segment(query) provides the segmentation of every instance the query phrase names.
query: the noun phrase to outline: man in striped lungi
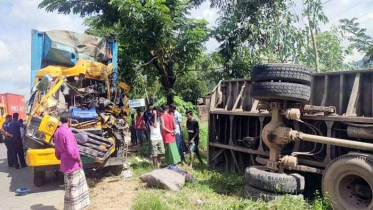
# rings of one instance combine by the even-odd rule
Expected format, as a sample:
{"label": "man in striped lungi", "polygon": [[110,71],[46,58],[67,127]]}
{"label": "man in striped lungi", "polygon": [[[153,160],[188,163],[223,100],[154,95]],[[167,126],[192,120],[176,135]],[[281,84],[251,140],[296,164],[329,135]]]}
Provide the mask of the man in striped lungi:
{"label": "man in striped lungi", "polygon": [[55,149],[55,154],[58,159],[61,160],[60,170],[64,173],[65,190],[64,205],[64,210],[79,210],[84,209],[88,207],[90,203],[89,198],[89,191],[86,180],[84,172],[82,168],[82,163],[80,157],[79,149],[74,135],[69,127],[70,118],[70,114],[67,112],[65,112],[60,114],[60,120],[62,124],[57,130],[54,135]]}

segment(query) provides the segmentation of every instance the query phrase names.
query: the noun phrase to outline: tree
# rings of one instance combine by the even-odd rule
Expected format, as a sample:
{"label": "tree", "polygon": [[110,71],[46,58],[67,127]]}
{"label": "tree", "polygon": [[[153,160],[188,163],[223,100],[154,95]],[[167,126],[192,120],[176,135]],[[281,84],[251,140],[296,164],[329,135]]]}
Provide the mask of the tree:
{"label": "tree", "polygon": [[324,23],[328,22],[328,20],[323,11],[321,1],[319,0],[305,0],[306,8],[304,12],[304,14],[307,18],[308,22],[308,28],[310,33],[313,46],[314,56],[314,60],[317,73],[318,72],[320,72],[319,56],[317,46],[317,41],[315,33],[317,32],[318,28],[318,21],[322,21]]}
{"label": "tree", "polygon": [[[344,47],[342,43],[344,39],[336,28],[333,28],[329,31],[320,32],[319,24],[325,24],[328,20],[324,13],[320,0],[305,0],[301,2],[306,5],[300,18],[292,9],[293,1],[289,0],[285,1],[281,0],[253,1],[238,0],[236,3],[228,7],[224,7],[223,14],[219,19],[217,28],[212,33],[217,40],[222,43],[219,49],[219,53],[222,57],[224,61],[224,65],[228,78],[246,77],[250,76],[251,67],[256,64],[279,62],[282,63],[290,62],[308,66],[321,72],[328,71],[337,71],[343,69],[351,69],[352,65],[347,65],[343,63],[345,56],[352,53],[351,47]],[[308,21],[305,23],[302,17],[306,17]]]}
{"label": "tree", "polygon": [[69,0],[45,0],[38,6],[44,8],[48,11],[57,11],[64,14],[72,13],[79,14],[84,17],[90,14],[91,18],[87,19],[86,23],[90,28],[87,32],[94,33],[103,33],[107,28],[110,33],[114,33],[116,38],[120,44],[120,64],[122,77],[126,79],[127,75],[137,76],[136,71],[142,71],[142,75],[147,75],[158,78],[166,95],[168,103],[172,103],[175,93],[174,88],[175,82],[178,76],[185,74],[186,70],[192,66],[197,58],[203,51],[203,45],[208,39],[209,35],[208,22],[202,19],[195,19],[187,17],[188,11],[192,8],[192,4],[186,1],[174,0],[145,0],[141,1],[133,0],[87,0],[83,1]]}
{"label": "tree", "polygon": [[373,37],[370,36],[366,34],[367,30],[366,28],[361,28],[359,23],[357,22],[357,18],[354,18],[350,20],[348,19],[344,19],[340,20],[340,27],[341,31],[346,37],[351,44],[350,47],[356,49],[357,51],[365,54],[363,60],[363,66],[366,67],[371,66],[373,62]]}
{"label": "tree", "polygon": [[194,103],[200,97],[206,94],[207,92],[207,87],[206,82],[198,78],[199,72],[189,72],[182,76],[178,77],[175,86],[175,90],[178,94],[180,96],[186,101],[188,101]]}
{"label": "tree", "polygon": [[297,40],[302,39],[303,34],[294,26],[296,16],[289,11],[289,6],[286,1],[280,0],[252,1],[247,1],[241,0],[228,7],[218,22],[218,26],[213,33],[215,38],[221,43],[219,51],[224,60],[226,69],[232,77],[244,77],[250,75],[251,65],[269,62],[284,62],[296,59],[298,50]]}

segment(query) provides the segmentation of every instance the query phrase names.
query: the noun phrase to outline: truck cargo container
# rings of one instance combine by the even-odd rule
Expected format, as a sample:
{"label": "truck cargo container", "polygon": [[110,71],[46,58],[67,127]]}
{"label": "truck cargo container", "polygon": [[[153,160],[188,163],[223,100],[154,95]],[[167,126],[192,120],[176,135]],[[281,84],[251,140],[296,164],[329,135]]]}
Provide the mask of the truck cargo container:
{"label": "truck cargo container", "polygon": [[7,112],[7,114],[13,115],[11,114],[15,113],[19,113],[19,119],[21,119],[25,120],[26,118],[25,100],[23,95],[21,95],[10,93],[2,93],[4,94],[0,94],[0,103],[5,105]]}

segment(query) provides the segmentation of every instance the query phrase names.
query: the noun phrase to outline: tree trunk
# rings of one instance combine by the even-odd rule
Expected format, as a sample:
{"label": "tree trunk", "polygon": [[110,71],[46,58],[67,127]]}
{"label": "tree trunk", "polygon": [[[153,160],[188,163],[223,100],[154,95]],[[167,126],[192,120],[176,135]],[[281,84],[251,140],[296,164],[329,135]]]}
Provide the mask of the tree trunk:
{"label": "tree trunk", "polygon": [[163,65],[160,63],[159,63],[158,59],[154,59],[153,63],[155,67],[158,71],[161,76],[160,78],[160,82],[164,89],[167,100],[167,104],[171,104],[174,103],[174,99],[175,93],[173,88],[176,80],[175,74],[173,70],[173,63],[171,63],[167,65]]}
{"label": "tree trunk", "polygon": [[165,93],[165,95],[167,99],[167,103],[168,105],[174,103],[174,99],[173,99],[175,95],[175,92],[173,88],[174,88],[174,84],[176,79],[175,78],[162,75],[160,79],[161,85],[163,86]]}
{"label": "tree trunk", "polygon": [[311,23],[310,14],[310,10],[309,12],[310,5],[308,5],[308,16],[307,14],[308,19],[309,27],[312,40],[315,56],[315,61],[316,69],[317,73],[320,73],[319,60],[319,58],[318,53],[316,40],[315,35],[313,31],[313,27]]}

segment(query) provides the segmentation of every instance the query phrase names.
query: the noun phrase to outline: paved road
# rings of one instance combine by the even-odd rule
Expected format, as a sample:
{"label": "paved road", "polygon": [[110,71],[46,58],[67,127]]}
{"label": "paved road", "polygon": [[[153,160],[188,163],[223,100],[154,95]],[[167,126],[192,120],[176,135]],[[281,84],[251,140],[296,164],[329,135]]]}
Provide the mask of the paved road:
{"label": "paved road", "polygon": [[[26,210],[30,209],[37,210],[49,210],[62,209],[63,205],[63,198],[64,194],[63,187],[63,179],[56,180],[52,172],[47,175],[47,184],[37,188],[33,186],[33,181],[32,168],[30,167],[20,169],[10,168],[7,165],[6,152],[6,148],[4,144],[0,142],[0,210]],[[31,189],[29,194],[22,196],[16,196],[15,190],[22,187],[26,187]]]}

